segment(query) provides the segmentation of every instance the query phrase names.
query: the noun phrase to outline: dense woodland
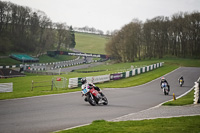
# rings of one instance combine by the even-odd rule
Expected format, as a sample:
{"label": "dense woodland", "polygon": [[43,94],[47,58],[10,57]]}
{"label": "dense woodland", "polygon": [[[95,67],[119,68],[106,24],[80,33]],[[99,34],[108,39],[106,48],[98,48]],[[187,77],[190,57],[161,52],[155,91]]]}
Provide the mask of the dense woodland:
{"label": "dense woodland", "polygon": [[75,41],[75,37],[74,32],[72,26],[67,26],[66,23],[53,23],[44,12],[38,10],[34,10],[28,7],[25,7],[14,4],[13,3],[0,1],[0,52],[2,53],[6,53],[11,51],[18,52],[22,52],[39,54],[44,52],[48,50],[55,50],[55,49],[59,50],[62,48],[68,49],[69,48],[74,48],[76,44]]}
{"label": "dense woodland", "polygon": [[113,57],[120,62],[131,62],[137,59],[154,58],[161,58],[167,55],[186,58],[184,57],[200,58],[200,12],[186,13],[181,12],[175,14],[170,17],[159,16],[149,20],[143,23],[139,20],[135,19],[131,22],[123,27],[121,30],[114,32],[111,39],[106,45],[105,49],[107,54]]}

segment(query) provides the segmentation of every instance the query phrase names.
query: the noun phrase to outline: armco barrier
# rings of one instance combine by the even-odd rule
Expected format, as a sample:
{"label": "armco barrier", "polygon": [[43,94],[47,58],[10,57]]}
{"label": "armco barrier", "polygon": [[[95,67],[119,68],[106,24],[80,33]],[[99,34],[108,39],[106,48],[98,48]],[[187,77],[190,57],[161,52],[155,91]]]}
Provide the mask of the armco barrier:
{"label": "armco barrier", "polygon": [[[53,69],[58,68],[71,66],[76,65],[82,64],[84,62],[74,63],[72,62],[75,61],[79,59],[80,57],[77,58],[72,60],[58,62],[44,63],[39,63],[29,64],[25,64],[26,68],[27,67],[33,68],[29,70],[37,71],[41,71],[41,70],[45,71],[47,69],[43,68],[49,65],[53,65],[57,64],[57,67],[53,68],[55,67],[50,68]],[[14,65],[6,66],[0,66],[0,69],[5,68],[14,68],[21,67],[24,65],[22,64],[18,65]],[[37,66],[44,66],[40,69],[38,69],[34,67]],[[72,64],[66,65],[63,63],[69,63],[69,62]],[[59,64],[61,65],[58,65]]]}
{"label": "armco barrier", "polygon": [[132,71],[132,76],[135,76],[136,74],[136,70],[134,68]]}
{"label": "armco barrier", "polygon": [[[162,66],[164,62],[160,62],[162,63],[158,63],[144,67],[132,69],[131,71],[121,72],[113,74],[106,75],[94,76],[90,77],[86,77],[86,79],[89,81],[87,82],[97,83],[104,82],[112,80],[116,80],[124,78],[128,78],[128,77],[136,75],[147,72],[154,69],[158,68]],[[73,88],[82,86],[81,85],[81,78],[79,77],[80,78],[76,77],[78,78],[71,78],[69,79],[69,83],[68,88]]]}
{"label": "armco barrier", "polygon": [[137,70],[137,74],[140,74],[141,72],[141,68],[138,68]]}
{"label": "armco barrier", "polygon": [[122,73],[117,73],[113,74],[110,74],[110,80],[117,80],[122,78]]}
{"label": "armco barrier", "polygon": [[71,78],[70,77],[69,82],[68,88],[73,88],[78,87],[78,78]]}

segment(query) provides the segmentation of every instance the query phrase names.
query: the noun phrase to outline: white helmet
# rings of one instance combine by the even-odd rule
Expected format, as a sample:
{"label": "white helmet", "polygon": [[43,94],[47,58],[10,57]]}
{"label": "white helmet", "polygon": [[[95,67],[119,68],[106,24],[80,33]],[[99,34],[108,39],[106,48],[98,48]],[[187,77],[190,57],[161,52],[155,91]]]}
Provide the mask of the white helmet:
{"label": "white helmet", "polygon": [[81,81],[82,84],[85,84],[87,82],[86,78],[82,78]]}

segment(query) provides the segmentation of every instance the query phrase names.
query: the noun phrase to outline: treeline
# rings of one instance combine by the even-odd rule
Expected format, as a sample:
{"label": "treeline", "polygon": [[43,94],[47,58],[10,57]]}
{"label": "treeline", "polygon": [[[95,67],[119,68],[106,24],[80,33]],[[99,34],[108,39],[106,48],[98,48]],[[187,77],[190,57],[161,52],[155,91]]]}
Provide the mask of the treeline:
{"label": "treeline", "polygon": [[92,27],[85,26],[80,28],[78,27],[74,27],[74,31],[88,33],[90,33],[102,35],[105,33],[101,30],[97,29],[93,27]]}
{"label": "treeline", "polygon": [[31,8],[27,7],[20,6],[9,2],[4,2],[0,1],[0,52],[2,53],[6,53],[11,51],[20,52],[29,52],[33,53],[38,54],[42,53],[48,50],[55,50],[55,49],[59,50],[62,48],[68,49],[69,48],[74,48],[76,44],[75,41],[75,37],[74,33],[73,28],[68,26],[64,23],[53,23],[49,17],[43,12],[38,10],[32,10]]}
{"label": "treeline", "polygon": [[131,62],[136,60],[134,59],[157,58],[161,58],[166,55],[170,55],[178,57],[185,57],[200,58],[200,12],[186,13],[181,12],[175,14],[170,17],[159,16],[149,20],[143,23],[135,18],[133,21],[126,25],[120,30],[114,33],[113,34],[110,40],[106,45],[105,49],[108,55],[114,57],[117,61],[122,62]]}

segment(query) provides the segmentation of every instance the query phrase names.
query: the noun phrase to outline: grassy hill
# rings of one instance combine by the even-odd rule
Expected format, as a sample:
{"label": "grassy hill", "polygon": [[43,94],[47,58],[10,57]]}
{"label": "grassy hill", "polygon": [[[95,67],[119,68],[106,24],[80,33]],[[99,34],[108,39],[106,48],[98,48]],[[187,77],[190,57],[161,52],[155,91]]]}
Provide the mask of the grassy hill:
{"label": "grassy hill", "polygon": [[105,36],[98,35],[85,33],[77,33],[76,31],[75,36],[76,44],[75,49],[76,49],[82,52],[89,53],[101,54],[105,54],[105,45],[108,41],[108,38]]}
{"label": "grassy hill", "polygon": [[[75,35],[76,45],[75,49],[76,49],[83,52],[87,53],[104,54],[105,54],[105,49],[104,51],[105,45],[107,43],[108,39],[106,36],[97,35],[93,34],[83,33],[77,33],[76,31]],[[53,58],[51,57],[45,56],[41,56],[40,58],[39,56],[40,63],[54,62],[68,60],[74,59],[74,57],[68,56],[58,56]],[[0,58],[0,66],[9,65],[17,65],[22,63],[20,62],[15,60],[8,57],[9,58]]]}

